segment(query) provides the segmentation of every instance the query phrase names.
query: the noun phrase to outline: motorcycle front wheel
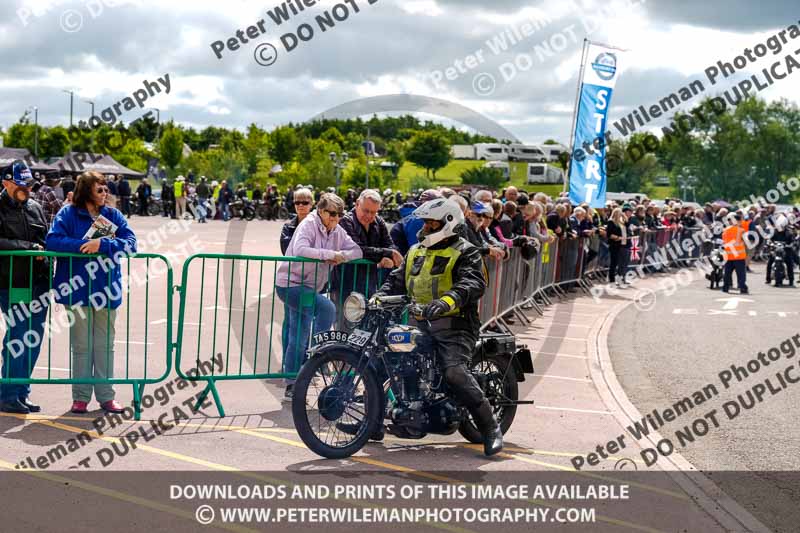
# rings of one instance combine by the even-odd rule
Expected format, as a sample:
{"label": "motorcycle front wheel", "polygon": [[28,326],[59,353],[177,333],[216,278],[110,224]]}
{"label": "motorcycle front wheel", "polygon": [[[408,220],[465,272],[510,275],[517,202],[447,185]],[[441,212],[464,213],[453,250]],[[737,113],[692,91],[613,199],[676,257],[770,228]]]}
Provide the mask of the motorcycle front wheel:
{"label": "motorcycle front wheel", "polygon": [[259,219],[261,220],[265,220],[269,218],[269,210],[267,207],[263,205],[259,205],[256,210]]}
{"label": "motorcycle front wheel", "polygon": [[[503,405],[518,400],[518,385],[514,371],[508,368],[509,363],[508,359],[495,356],[488,356],[473,362],[472,370],[485,375],[487,380],[484,392],[493,410],[494,416],[500,425],[503,435],[509,430],[515,417],[517,405]],[[470,415],[459,425],[459,433],[468,441],[475,444],[483,443],[483,438]]]}
{"label": "motorcycle front wheel", "polygon": [[288,219],[290,215],[288,209],[285,207],[280,207],[278,213],[279,218],[282,219]]}
{"label": "motorcycle front wheel", "polygon": [[248,221],[252,221],[255,218],[256,214],[255,209],[248,207],[244,209],[244,219]]}
{"label": "motorcycle front wheel", "polygon": [[292,413],[295,427],[301,439],[314,453],[329,459],[342,459],[357,453],[367,442],[381,421],[381,396],[383,392],[373,371],[362,362],[363,368],[359,368],[359,357],[344,350],[340,351],[335,350],[308,360],[298,374],[293,389]]}

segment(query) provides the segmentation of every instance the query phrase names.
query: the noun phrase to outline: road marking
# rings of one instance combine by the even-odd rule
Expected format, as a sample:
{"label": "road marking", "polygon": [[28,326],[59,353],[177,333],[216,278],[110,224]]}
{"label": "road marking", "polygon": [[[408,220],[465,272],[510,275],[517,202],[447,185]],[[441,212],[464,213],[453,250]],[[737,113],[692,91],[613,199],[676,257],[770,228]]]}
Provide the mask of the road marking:
{"label": "road marking", "polygon": [[580,359],[586,360],[587,356],[574,355],[561,353],[543,352],[537,352],[533,355],[540,355],[547,356],[560,357]]}
{"label": "road marking", "polygon": [[[372,459],[361,457],[352,457],[360,462],[393,470],[399,472],[443,482],[451,484],[462,485],[466,484],[473,485],[477,483],[470,483],[457,479],[417,470]],[[596,515],[597,520],[627,527],[638,530],[656,533],[662,533],[661,531],[644,526],[607,517],[600,515]],[[541,500],[529,499],[524,499],[529,503],[550,508],[559,508],[559,504],[552,504]],[[481,445],[461,445],[464,447],[483,451]],[[497,456],[515,459],[513,455],[500,452]],[[577,475],[583,472],[574,471]],[[547,465],[547,463],[542,463],[542,465]],[[615,483],[619,480],[613,480]],[[629,483],[631,486],[635,483]]]}
{"label": "road marking", "polygon": [[571,408],[559,407],[548,406],[534,405],[534,407],[538,409],[549,410],[554,410],[563,411],[584,413],[609,415],[614,414],[610,411],[606,411],[594,410]]}
{"label": "road marking", "polygon": [[708,311],[708,315],[706,316],[724,315],[733,316],[738,316],[738,311],[736,310],[717,310],[709,309]]}
{"label": "road marking", "polygon": [[723,306],[723,310],[730,310],[737,309],[739,304],[743,302],[750,303],[754,303],[754,300],[749,299],[745,298],[741,298],[737,296],[732,297],[715,299],[715,301],[720,302],[725,302],[725,305]]}
{"label": "road marking", "polygon": [[697,309],[684,309],[677,308],[673,309],[673,314],[698,315],[699,313]]}
{"label": "road marking", "polygon": [[[198,464],[205,465],[215,469],[234,472],[240,475],[262,480],[267,480],[274,484],[284,482],[241,470],[237,468],[215,463],[142,444],[137,447],[148,452]],[[417,476],[450,483],[463,484],[463,481],[373,459],[357,456],[352,456],[351,460]],[[556,469],[569,471],[581,476],[597,478],[606,481],[619,482],[619,480],[581,471],[559,465],[539,461],[503,452],[498,455]],[[119,442],[118,438],[101,436],[95,432],[46,420],[32,420],[37,423],[75,433],[81,433],[85,431],[91,436],[110,442]],[[305,445],[301,442],[285,439],[248,430],[234,430],[235,432],[258,437],[306,449]],[[661,532],[657,530],[636,524],[598,515],[597,519],[606,522],[644,531]],[[663,489],[633,482],[626,483],[647,490],[675,497],[680,499],[689,500],[687,496]],[[551,504],[537,500],[527,499],[529,503],[546,507],[557,508],[558,504]],[[470,531],[444,524],[431,524],[432,526],[453,531]],[[461,444],[461,447],[479,450],[483,448],[479,445]],[[26,415],[2,414],[26,421]],[[369,507],[361,503],[342,499],[341,501],[363,507]]]}
{"label": "road marking", "polygon": [[593,327],[590,325],[570,324],[568,323],[558,323],[552,322],[548,324],[540,324],[543,326],[564,326],[571,327],[588,328],[586,329]]}
{"label": "road marking", "polygon": [[565,337],[550,335],[541,335],[537,336],[533,335],[526,335],[518,334],[517,337],[525,339],[537,340],[542,339],[560,339],[570,341],[574,341],[585,342],[588,340],[584,338]]}
{"label": "road marking", "polygon": [[[619,479],[598,474],[589,471],[575,470],[573,467],[544,462],[527,457],[501,452],[499,455],[509,457],[526,462],[559,470],[568,472],[587,477],[615,483],[620,483]],[[632,481],[625,481],[625,483],[645,490],[673,497],[681,500],[692,501],[688,495],[677,492]],[[481,445],[468,444],[463,446],[483,450]]]}
{"label": "road marking", "polygon": [[538,377],[539,378],[544,378],[555,379],[580,382],[591,383],[591,380],[586,378],[576,378],[561,376],[552,375],[544,374],[535,374],[531,377],[534,379]]}
{"label": "road marking", "polygon": [[[47,472],[36,470],[26,470],[16,469],[13,464],[0,460],[0,467],[16,472],[22,472],[35,477],[48,480],[63,486],[77,487],[83,490],[152,509],[170,514],[196,522],[195,514],[151,500],[74,479]],[[221,521],[213,523],[214,527],[236,532],[252,532],[256,530],[246,528],[242,526],[227,524]]]}
{"label": "road marking", "polygon": [[[166,456],[177,460],[208,467],[212,469],[230,472],[246,477],[268,482],[274,485],[290,484],[297,485],[296,483],[245,471],[238,468],[220,464],[165,450],[151,446],[137,443],[137,448],[150,453]],[[85,432],[93,438],[104,440],[110,442],[120,442],[119,438],[102,436],[93,431],[54,422],[50,420],[33,419],[23,415],[0,413],[1,416],[17,418],[23,420],[30,420],[36,423],[78,434]],[[302,442],[251,432],[247,430],[233,430],[237,432],[243,431],[248,434],[305,449],[308,449]],[[432,527],[458,532],[467,532],[472,533],[470,530],[444,524],[432,523]],[[365,508],[388,508],[385,506],[371,506],[357,501],[340,498],[338,501]],[[351,457],[355,460],[359,458]],[[182,426],[187,424],[179,424]]]}
{"label": "road marking", "polygon": [[37,366],[33,368],[35,370],[49,371],[47,370],[55,371],[66,372],[71,372],[71,369],[67,368],[51,367],[48,369],[48,367],[43,367]]}

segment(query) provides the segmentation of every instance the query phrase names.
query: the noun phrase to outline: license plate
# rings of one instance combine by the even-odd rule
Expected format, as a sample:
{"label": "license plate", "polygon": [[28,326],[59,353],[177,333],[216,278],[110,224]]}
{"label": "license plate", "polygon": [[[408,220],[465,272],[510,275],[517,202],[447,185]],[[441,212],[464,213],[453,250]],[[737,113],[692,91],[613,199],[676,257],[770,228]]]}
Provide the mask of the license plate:
{"label": "license plate", "polygon": [[313,345],[316,345],[328,342],[347,342],[349,334],[347,332],[337,331],[326,331],[313,335],[312,340]]}
{"label": "license plate", "polygon": [[349,335],[347,342],[359,347],[365,346],[370,339],[372,335],[370,332],[362,330],[356,329]]}

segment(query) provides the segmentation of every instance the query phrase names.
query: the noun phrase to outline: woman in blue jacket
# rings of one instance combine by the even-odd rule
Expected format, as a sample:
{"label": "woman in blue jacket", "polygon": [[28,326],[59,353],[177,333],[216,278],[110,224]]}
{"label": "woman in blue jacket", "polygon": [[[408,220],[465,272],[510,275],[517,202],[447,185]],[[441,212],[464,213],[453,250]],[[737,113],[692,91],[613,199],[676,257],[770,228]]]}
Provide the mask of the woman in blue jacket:
{"label": "woman in blue jacket", "polygon": [[[59,293],[55,301],[67,306],[74,319],[71,323],[71,342],[74,378],[104,380],[114,378],[113,365],[116,309],[121,305],[123,290],[120,263],[123,257],[136,253],[136,237],[121,212],[105,205],[108,192],[106,177],[96,172],[84,172],[77,180],[71,204],[60,209],[46,238],[46,250],[79,254],[99,254],[106,257],[89,259],[75,258],[58,258],[53,286],[62,286],[65,282],[73,289],[66,295]],[[116,400],[113,386],[107,383],[75,384],[72,388],[73,402],[72,413],[86,413],[93,389],[97,400],[105,411],[119,413],[124,409]]]}

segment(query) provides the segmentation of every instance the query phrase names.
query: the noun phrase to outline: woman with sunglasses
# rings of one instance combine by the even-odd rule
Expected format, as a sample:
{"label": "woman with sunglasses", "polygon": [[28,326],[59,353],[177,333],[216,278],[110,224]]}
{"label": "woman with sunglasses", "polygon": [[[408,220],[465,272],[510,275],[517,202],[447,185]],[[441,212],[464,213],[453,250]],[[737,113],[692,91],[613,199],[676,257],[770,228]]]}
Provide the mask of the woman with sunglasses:
{"label": "woman with sunglasses", "polygon": [[74,288],[68,295],[59,291],[55,301],[66,306],[74,321],[70,320],[70,337],[72,353],[72,379],[96,379],[94,384],[76,384],[72,386],[73,405],[71,410],[75,413],[86,413],[93,392],[100,406],[107,412],[120,413],[124,410],[116,399],[113,386],[105,381],[113,378],[116,310],[121,305],[123,290],[120,264],[125,256],[136,253],[136,237],[121,212],[105,205],[108,193],[106,178],[101,174],[92,171],[81,174],[77,181],[71,203],[60,210],[46,239],[46,250],[79,254],[102,254],[103,259],[57,258],[53,287],[69,286]]}
{"label": "woman with sunglasses", "polygon": [[[320,293],[328,283],[330,266],[362,258],[362,250],[339,224],[345,208],[343,200],[333,193],[323,193],[315,211],[306,216],[298,226],[286,250],[286,256],[314,259],[326,263],[312,262],[283,261],[277,269],[276,293],[284,303],[287,314],[284,319],[287,339],[284,344],[283,373],[296,373],[303,362],[313,321],[313,334],[331,329],[336,319],[336,307],[332,301]],[[284,401],[291,401],[294,379],[288,379]]]}
{"label": "woman with sunglasses", "polygon": [[286,255],[286,251],[293,236],[298,226],[306,217],[311,212],[312,206],[312,194],[310,190],[306,188],[299,188],[293,192],[293,204],[297,213],[289,221],[285,223],[282,229],[280,239],[280,245],[282,254]]}

